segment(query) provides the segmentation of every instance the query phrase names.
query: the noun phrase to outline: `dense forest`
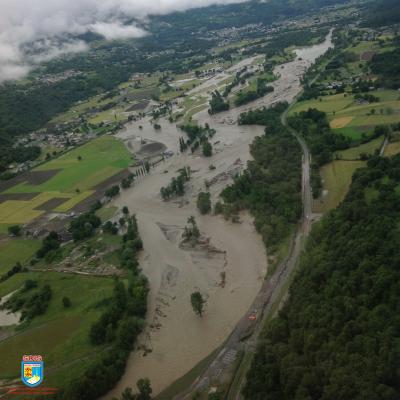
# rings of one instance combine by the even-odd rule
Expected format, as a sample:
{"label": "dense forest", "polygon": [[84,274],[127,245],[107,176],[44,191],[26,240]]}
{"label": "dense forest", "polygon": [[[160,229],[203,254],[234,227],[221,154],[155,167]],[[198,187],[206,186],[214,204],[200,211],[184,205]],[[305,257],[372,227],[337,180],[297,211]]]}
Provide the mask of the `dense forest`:
{"label": "dense forest", "polygon": [[23,146],[13,147],[11,141],[5,140],[2,141],[0,137],[0,173],[4,172],[10,164],[14,162],[21,163],[28,161],[32,161],[38,158],[41,152],[40,147],[38,146]]}
{"label": "dense forest", "polygon": [[385,52],[380,54],[376,54],[373,58],[371,62],[371,69],[373,73],[378,75],[381,81],[381,85],[388,88],[399,89],[400,87],[400,38],[397,43],[397,48],[391,51]]}
{"label": "dense forest", "polygon": [[242,175],[236,177],[235,181],[222,192],[221,196],[224,201],[223,205],[217,204],[216,211],[222,212],[227,216],[233,215],[243,209],[249,209],[254,216],[256,229],[261,234],[265,244],[271,250],[290,234],[294,225],[298,222],[301,214],[301,149],[296,140],[280,122],[280,114],[286,107],[287,103],[279,103],[274,108],[252,111],[241,115],[239,123],[244,124],[274,125],[274,130],[266,128],[265,133],[262,137],[257,137],[251,145],[250,150],[254,160],[248,162],[247,168]]}
{"label": "dense forest", "polygon": [[288,118],[288,123],[293,129],[302,134],[309,146],[312,155],[311,174],[311,182],[313,197],[317,198],[320,196],[322,188],[322,182],[319,171],[321,166],[330,162],[334,159],[334,151],[341,150],[348,148],[352,141],[341,134],[332,132],[326,113],[318,110],[309,108],[309,110],[300,112],[300,113]]}
{"label": "dense forest", "polygon": [[333,153],[338,150],[342,150],[348,148],[351,142],[343,134],[332,133],[326,113],[313,108],[308,109],[310,110],[300,112],[300,113],[288,119],[289,124],[292,128],[301,133],[308,143],[315,162],[319,167],[333,160]]}
{"label": "dense forest", "polygon": [[244,395],[247,400],[365,400],[396,400],[400,398],[400,320],[399,316],[400,266],[400,155],[392,159],[375,157],[368,161],[368,168],[361,169],[356,172],[348,195],[339,208],[330,213],[313,229],[297,274],[291,287],[289,300],[265,331],[248,375]]}
{"label": "dense forest", "polygon": [[366,20],[364,25],[372,27],[376,27],[389,25],[400,22],[400,4],[398,0],[381,0],[372,3],[372,7],[369,7],[366,12]]}

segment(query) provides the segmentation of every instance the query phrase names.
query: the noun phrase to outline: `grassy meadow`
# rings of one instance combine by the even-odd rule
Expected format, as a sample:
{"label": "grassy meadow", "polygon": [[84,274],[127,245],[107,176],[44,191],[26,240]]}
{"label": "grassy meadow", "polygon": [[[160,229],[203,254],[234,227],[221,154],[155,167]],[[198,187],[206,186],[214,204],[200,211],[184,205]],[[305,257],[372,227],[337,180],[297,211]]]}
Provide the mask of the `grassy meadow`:
{"label": "grassy meadow", "polygon": [[11,268],[19,261],[23,266],[29,261],[39,248],[41,245],[40,241],[32,239],[11,239],[9,240],[4,240],[0,241],[0,276],[7,272]]}
{"label": "grassy meadow", "polygon": [[360,168],[366,165],[366,163],[362,161],[351,161],[337,160],[325,165],[321,169],[321,175],[323,182],[324,193],[319,199],[314,200],[313,211],[317,213],[324,213],[337,207],[344,198],[351,184],[352,176],[356,169]]}
{"label": "grassy meadow", "polygon": [[105,222],[109,220],[115,215],[118,210],[118,207],[114,206],[111,206],[107,207],[103,207],[96,211],[96,215],[103,221],[101,222]]}
{"label": "grassy meadow", "polygon": [[375,152],[380,150],[384,140],[385,139],[381,136],[361,145],[344,150],[336,153],[340,159],[345,160],[358,160],[362,154],[370,155],[374,155]]}

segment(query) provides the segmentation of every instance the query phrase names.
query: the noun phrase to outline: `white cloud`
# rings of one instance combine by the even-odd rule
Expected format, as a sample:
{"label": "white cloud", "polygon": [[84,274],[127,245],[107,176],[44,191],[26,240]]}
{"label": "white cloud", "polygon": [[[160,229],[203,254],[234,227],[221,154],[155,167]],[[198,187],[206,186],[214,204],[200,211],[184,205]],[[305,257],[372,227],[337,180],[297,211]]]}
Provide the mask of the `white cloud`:
{"label": "white cloud", "polygon": [[94,32],[99,34],[110,40],[117,39],[123,39],[135,37],[143,37],[146,33],[145,31],[135,26],[129,25],[124,25],[120,22],[113,22],[109,23],[105,22],[97,22],[97,23],[90,25],[89,29]]}
{"label": "white cloud", "polygon": [[76,53],[84,51],[88,49],[87,45],[84,41],[78,40],[59,44],[59,42],[54,43],[50,40],[45,40],[44,45],[40,48],[41,52],[25,58],[35,64],[43,62],[48,61],[61,55],[67,53]]}
{"label": "white cloud", "polygon": [[[217,4],[239,3],[245,0],[49,0],[0,0],[0,82],[11,79],[17,79],[25,75],[34,64],[43,61],[56,57],[66,52],[84,51],[86,47],[83,42],[78,41],[61,44],[57,38],[65,34],[78,34],[90,31],[98,33],[109,39],[115,39],[135,37],[141,37],[145,34],[143,30],[133,25],[125,25],[123,21],[130,17],[143,18],[150,14],[165,14],[170,12]],[[27,56],[25,49],[37,41],[40,43],[41,55]]]}

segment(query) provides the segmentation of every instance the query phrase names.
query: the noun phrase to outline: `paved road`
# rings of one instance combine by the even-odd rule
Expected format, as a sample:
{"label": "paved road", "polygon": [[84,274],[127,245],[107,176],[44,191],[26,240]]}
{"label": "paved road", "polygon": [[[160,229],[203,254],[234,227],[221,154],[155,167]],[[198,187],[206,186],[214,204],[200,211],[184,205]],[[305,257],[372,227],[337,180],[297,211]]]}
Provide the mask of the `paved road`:
{"label": "paved road", "polygon": [[389,140],[388,136],[385,136],[385,137],[384,141],[380,150],[380,156],[383,157],[385,152],[385,150],[388,144],[389,144]]}

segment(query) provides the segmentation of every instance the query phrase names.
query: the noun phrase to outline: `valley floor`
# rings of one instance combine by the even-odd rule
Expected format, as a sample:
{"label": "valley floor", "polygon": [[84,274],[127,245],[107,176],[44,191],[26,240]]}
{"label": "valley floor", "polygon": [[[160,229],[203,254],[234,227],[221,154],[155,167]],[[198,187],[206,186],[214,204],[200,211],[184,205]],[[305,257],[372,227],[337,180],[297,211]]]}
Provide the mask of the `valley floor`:
{"label": "valley floor", "polygon": [[[273,83],[276,91],[248,105],[211,116],[204,110],[193,116],[201,124],[209,123],[217,132],[213,139],[214,154],[210,159],[199,155],[178,154],[179,137],[185,134],[165,120],[161,120],[162,129],[156,132],[149,121],[143,120],[133,123],[118,135],[128,144],[128,148],[139,147],[142,140],[161,142],[176,155],[157,166],[131,189],[124,191],[114,204],[120,207],[127,205],[132,212],[136,213],[145,248],[141,265],[151,284],[147,329],[139,341],[140,350],[132,353],[124,376],[116,387],[106,398],[111,398],[121,393],[125,387],[134,385],[139,378],[148,377],[151,381],[154,395],[159,393],[223,343],[251,305],[264,280],[267,262],[264,246],[248,215],[241,215],[241,224],[234,224],[219,217],[199,216],[195,201],[199,192],[205,190],[205,180],[211,182],[210,190],[214,203],[221,190],[231,182],[231,177],[243,169],[250,157],[249,145],[255,137],[263,133],[263,127],[238,126],[236,122],[238,115],[246,109],[272,105],[278,101],[292,101],[301,89],[300,78],[308,66],[331,45],[330,35],[323,44],[300,50],[301,58],[278,67],[275,72],[281,77]],[[181,167],[189,166],[193,172],[185,197],[176,201],[163,202],[159,193],[161,187],[166,185]],[[201,248],[188,249],[180,247],[181,235],[187,220],[191,215],[195,216],[205,241]],[[190,305],[190,294],[197,289],[207,298],[206,312],[203,318],[196,317]],[[209,96],[207,84],[203,91],[195,91],[200,96]],[[224,285],[221,280],[223,271],[226,277]],[[216,169],[210,170],[210,165],[214,165]]]}

